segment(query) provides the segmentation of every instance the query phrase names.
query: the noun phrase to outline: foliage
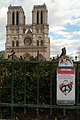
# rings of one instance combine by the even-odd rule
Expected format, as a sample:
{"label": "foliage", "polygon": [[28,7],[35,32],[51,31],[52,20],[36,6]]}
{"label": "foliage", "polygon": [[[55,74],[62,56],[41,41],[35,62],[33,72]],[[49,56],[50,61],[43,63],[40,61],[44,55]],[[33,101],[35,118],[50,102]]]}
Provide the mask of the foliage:
{"label": "foliage", "polygon": [[[12,103],[12,101],[15,105],[15,103],[20,104],[25,104],[23,103],[30,104],[50,104],[50,82],[51,74],[54,74],[54,70],[52,70],[52,63],[50,64],[47,62],[39,62],[37,61],[27,62],[23,60],[19,61],[4,61],[0,62],[0,99],[1,103]],[[1,110],[3,114],[0,116],[5,116],[5,113],[6,109],[1,109]],[[10,112],[10,110],[6,110],[9,112]],[[53,77],[53,81],[55,80]],[[39,93],[39,97],[38,99],[38,95]],[[39,99],[38,101],[36,100]],[[53,69],[55,69],[54,67]]]}

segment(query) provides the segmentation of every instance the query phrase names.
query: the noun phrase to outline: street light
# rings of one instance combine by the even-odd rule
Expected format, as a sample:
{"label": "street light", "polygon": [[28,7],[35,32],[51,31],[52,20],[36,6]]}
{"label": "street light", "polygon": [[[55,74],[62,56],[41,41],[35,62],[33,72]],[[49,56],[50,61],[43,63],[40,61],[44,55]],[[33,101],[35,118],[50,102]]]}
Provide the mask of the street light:
{"label": "street light", "polygon": [[11,54],[9,55],[8,56],[9,59],[12,55],[12,60],[14,60],[14,56],[15,52],[14,50],[11,50]]}

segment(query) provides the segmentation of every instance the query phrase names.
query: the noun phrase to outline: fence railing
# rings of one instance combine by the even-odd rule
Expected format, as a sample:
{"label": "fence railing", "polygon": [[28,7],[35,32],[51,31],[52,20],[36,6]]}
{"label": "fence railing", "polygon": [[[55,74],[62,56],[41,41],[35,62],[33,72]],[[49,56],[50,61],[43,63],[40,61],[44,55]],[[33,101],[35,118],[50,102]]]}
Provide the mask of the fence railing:
{"label": "fence railing", "polygon": [[[75,81],[76,85],[75,89],[76,97],[76,101],[75,105],[69,106],[67,106],[57,105],[56,100],[56,74],[58,63],[59,62],[49,61],[44,61],[46,62],[40,61],[33,61],[29,62],[21,61],[1,61],[0,64],[0,117],[3,118],[9,118],[13,117],[15,113],[21,115],[20,113],[28,114],[33,114],[38,117],[40,116],[44,116],[45,113],[46,119],[46,120],[51,117],[61,116],[70,115],[71,110],[73,110],[74,111],[72,116],[72,118],[75,112],[75,116],[79,116],[80,102],[80,62],[74,62],[76,78]],[[78,120],[79,117],[77,117],[73,120]],[[31,112],[32,110],[32,113]]]}

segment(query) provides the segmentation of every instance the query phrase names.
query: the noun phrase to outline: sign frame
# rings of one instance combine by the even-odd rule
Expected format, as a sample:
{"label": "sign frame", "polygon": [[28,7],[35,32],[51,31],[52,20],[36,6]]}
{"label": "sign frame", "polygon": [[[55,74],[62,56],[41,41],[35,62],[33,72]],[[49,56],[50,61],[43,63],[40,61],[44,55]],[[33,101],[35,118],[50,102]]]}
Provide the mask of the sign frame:
{"label": "sign frame", "polygon": [[74,105],[75,103],[75,70],[74,66],[59,66],[57,69],[57,92],[56,101],[58,105]]}

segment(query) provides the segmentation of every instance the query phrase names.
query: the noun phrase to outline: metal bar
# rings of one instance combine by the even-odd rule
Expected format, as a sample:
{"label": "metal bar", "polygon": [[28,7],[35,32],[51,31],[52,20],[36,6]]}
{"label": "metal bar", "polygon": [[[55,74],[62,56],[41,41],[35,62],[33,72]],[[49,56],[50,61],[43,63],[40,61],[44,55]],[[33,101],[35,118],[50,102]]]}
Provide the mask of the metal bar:
{"label": "metal bar", "polygon": [[[13,101],[14,97],[13,96],[13,85],[14,87],[13,83],[13,80],[14,76],[13,78],[14,74],[13,76],[14,66],[14,61],[12,64],[12,73],[11,86],[11,104],[15,103]],[[11,118],[13,115],[13,106],[11,106]]]}
{"label": "metal bar", "polygon": [[65,116],[66,115],[65,108],[63,110],[63,116]]}
{"label": "metal bar", "polygon": [[38,107],[39,103],[39,69],[37,65],[37,116],[39,119],[39,111]]}
{"label": "metal bar", "polygon": [[[0,104],[1,102],[1,85],[0,87]],[[1,112],[1,105],[0,107],[0,114]],[[0,117],[1,117],[1,116],[0,115]]]}
{"label": "metal bar", "polygon": [[[8,61],[6,58],[4,61],[0,60],[0,64],[7,63],[5,62],[10,63],[14,63],[12,62],[19,63],[25,63],[23,62],[30,63],[34,63],[32,64],[39,63],[47,63],[51,64],[52,63],[56,64],[56,62],[58,66],[58,61],[53,61],[55,62],[51,61]],[[74,64],[77,63],[75,64],[80,64],[80,61],[76,61],[78,62],[73,62]]]}
{"label": "metal bar", "polygon": [[[26,62],[25,64],[24,68],[25,66],[25,70],[24,83],[24,104],[26,104]],[[24,107],[24,113],[26,113],[26,107]]]}
{"label": "metal bar", "polygon": [[40,104],[36,105],[38,104],[22,104],[12,103],[14,104],[10,103],[0,103],[0,106],[4,107],[2,106],[9,107],[23,107],[36,108],[44,108],[51,109],[49,108],[55,109],[53,108],[60,109],[77,109],[75,110],[80,109],[80,106],[77,105],[73,106],[65,106],[51,105],[47,104],[49,105],[44,104],[46,105]]}
{"label": "metal bar", "polygon": [[[50,105],[52,105],[52,71],[51,69],[50,80]],[[52,108],[50,108],[50,115],[52,118]]]}

